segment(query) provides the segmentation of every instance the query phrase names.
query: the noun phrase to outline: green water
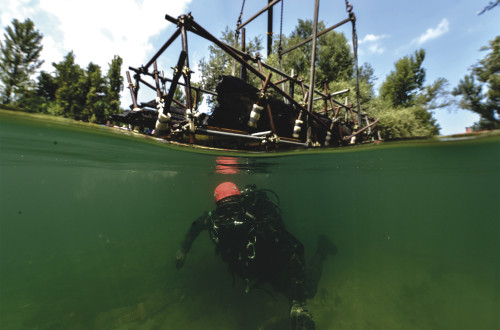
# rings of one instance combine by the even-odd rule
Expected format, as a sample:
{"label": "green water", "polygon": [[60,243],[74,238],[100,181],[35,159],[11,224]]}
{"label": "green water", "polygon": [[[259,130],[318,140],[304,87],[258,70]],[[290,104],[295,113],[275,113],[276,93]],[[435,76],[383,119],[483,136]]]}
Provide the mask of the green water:
{"label": "green water", "polygon": [[241,185],[252,183],[278,192],[288,229],[306,245],[306,252],[314,249],[317,234],[328,235],[338,245],[339,255],[327,258],[317,296],[308,302],[318,329],[497,329],[500,322],[500,141],[498,136],[459,141],[398,143],[323,152],[296,152],[285,154],[239,156],[231,159],[239,165],[221,169],[217,154],[170,146],[143,138],[124,135],[104,127],[85,125],[0,111],[0,329],[288,329],[288,302],[280,294],[273,297],[261,289],[245,295],[241,281],[234,282],[225,265],[216,257],[210,238],[203,232],[194,245],[181,271],[174,267],[174,254],[192,221],[205,210],[212,208],[212,190],[217,183],[229,180]]}

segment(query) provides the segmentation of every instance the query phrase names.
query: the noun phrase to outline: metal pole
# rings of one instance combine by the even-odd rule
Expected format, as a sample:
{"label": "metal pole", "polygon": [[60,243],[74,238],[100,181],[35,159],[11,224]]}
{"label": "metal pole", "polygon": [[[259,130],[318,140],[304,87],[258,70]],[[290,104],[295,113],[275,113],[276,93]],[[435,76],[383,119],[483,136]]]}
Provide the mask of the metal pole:
{"label": "metal pole", "polygon": [[[156,91],[157,93],[159,89],[150,84],[149,82],[145,81],[141,78],[139,78],[138,81],[142,83],[151,89],[155,91]],[[162,95],[158,95],[158,92],[157,94],[157,96],[160,96]]]}
{"label": "metal pole", "polygon": [[[234,137],[241,138],[258,141],[264,141],[265,139],[264,137],[253,135],[249,135],[230,132],[221,131],[202,128],[197,128],[196,131],[198,133],[203,133],[213,135],[217,135]],[[303,143],[293,141],[289,141],[284,139],[280,139],[279,142],[280,143],[286,144],[295,145],[303,147],[307,147],[307,145]]]}
{"label": "metal pole", "polygon": [[[217,96],[217,93],[200,88],[199,87],[191,86],[191,89],[194,90],[212,95]],[[164,83],[168,81],[168,82],[172,82],[172,79],[161,76],[158,78]],[[141,73],[141,70],[133,67],[129,67],[129,70],[131,70],[137,73]],[[155,76],[148,72],[145,72],[144,75],[150,76],[154,78],[154,77]],[[182,86],[186,86],[186,84],[185,83],[177,82],[177,84]],[[140,80],[141,82],[145,84],[149,84],[148,83],[141,79]]]}
{"label": "metal pole", "polygon": [[[242,41],[241,42],[241,49],[243,53],[246,51],[246,30],[244,27],[242,30],[241,37]],[[244,81],[246,82],[247,78],[247,73],[246,69],[244,65],[241,65],[240,74],[240,78]],[[233,61],[236,61],[234,58]]]}
{"label": "metal pole", "polygon": [[357,115],[357,119],[358,125],[361,125],[362,119],[360,100],[359,79],[358,54],[358,44],[356,28],[356,19],[355,15],[352,11],[353,7],[348,0],[345,0],[346,8],[350,19],[352,23],[352,35],[353,41],[354,63],[356,71],[356,81]]}
{"label": "metal pole", "polygon": [[[288,80],[290,81],[289,86],[289,93],[292,98],[294,97],[294,81],[292,80]],[[291,77],[295,76],[294,75],[294,69],[292,69],[291,72]]]}
{"label": "metal pole", "polygon": [[[192,21],[190,26],[188,27],[190,31],[214,43],[229,55],[234,58],[243,65],[247,66],[247,69],[255,75],[262,80],[265,80],[265,76],[253,67],[246,62],[246,58],[252,58],[247,56],[244,57],[238,54],[242,51],[235,50],[230,46],[224,43],[212,35],[196,22]],[[284,91],[273,83],[269,81],[269,86],[281,95],[289,99],[291,103],[295,105],[297,109],[301,109],[305,111],[322,126],[327,130],[330,128],[325,124],[313,113],[308,112],[308,110],[297,102]],[[267,66],[262,63],[262,64],[265,68]]]}
{"label": "metal pole", "polygon": [[[234,58],[232,61],[232,69],[231,74],[232,76],[236,76],[236,61]],[[235,49],[236,48],[238,44],[238,33],[235,33],[234,39],[233,43]]]}
{"label": "metal pole", "polygon": [[237,31],[238,30],[242,28],[249,23],[259,16],[269,8],[273,6],[281,0],[273,0],[273,1],[268,3],[268,5],[261,10],[260,11],[245,22],[237,27]]}
{"label": "metal pole", "polygon": [[375,125],[379,122],[379,119],[376,120],[370,124],[346,137],[342,138],[346,141],[350,140],[353,136],[355,136],[360,133],[366,130],[367,129],[369,129]]}
{"label": "metal pole", "polygon": [[[317,37],[318,37],[342,25],[352,20],[350,19],[352,18],[348,18],[344,20],[322,31],[317,33]],[[279,55],[283,55],[295,49],[312,40],[313,38],[312,36],[308,38],[285,50],[280,52]]]}
{"label": "metal pole", "polygon": [[315,79],[315,67],[316,53],[317,31],[318,18],[319,8],[319,0],[315,0],[315,8],[313,25],[312,46],[311,62],[310,73],[310,81],[309,92],[308,107],[307,109],[309,113],[312,113],[313,103],[313,98]]}
{"label": "metal pole", "polygon": [[132,83],[129,71],[126,71],[127,81],[128,79],[129,88],[134,109],[137,109],[138,107],[134,91],[133,83]]}
{"label": "metal pole", "polygon": [[[268,10],[267,37],[267,56],[270,56],[272,50],[273,22],[273,9],[271,5]],[[272,0],[268,0],[268,6],[271,4]]]}
{"label": "metal pole", "polygon": [[[182,48],[186,55],[184,63],[184,66],[181,71],[185,81],[185,85],[184,90],[185,88],[186,106],[187,112],[193,112],[193,107],[191,97],[190,75],[191,73],[189,68],[188,45],[186,27],[187,26],[183,25],[181,27],[182,44]],[[195,133],[192,127],[189,131],[189,143],[192,144],[195,142]],[[189,116],[190,125],[193,125],[193,118]]]}
{"label": "metal pole", "polygon": [[161,98],[162,94],[160,88],[159,77],[159,73],[157,67],[157,63],[158,62],[154,61],[153,66],[154,66],[154,70],[153,75],[154,75],[155,83],[156,88],[155,89],[157,93],[157,97]]}
{"label": "metal pole", "polygon": [[354,59],[354,63],[356,70],[356,92],[358,116],[358,122],[360,126],[361,124],[362,119],[361,110],[360,98],[359,81],[359,74],[358,57],[357,50],[358,44],[356,28],[355,23],[356,19],[354,15],[354,13],[352,13],[352,21],[353,37]]}
{"label": "metal pole", "polygon": [[178,28],[171,37],[160,49],[153,57],[145,66],[144,68],[147,70],[151,64],[153,64],[160,55],[169,47],[171,43],[173,43],[180,34],[180,28]]}
{"label": "metal pole", "polygon": [[174,75],[170,86],[169,91],[165,99],[165,106],[167,110],[169,110],[177,85],[177,83],[179,79],[182,74],[182,66],[187,56],[187,52],[181,51],[177,65],[175,69]]}
{"label": "metal pole", "polygon": [[[214,91],[210,91],[197,87],[191,86],[191,89],[196,91],[212,95],[217,96],[217,93],[213,92]],[[172,82],[172,79],[164,77],[160,77],[160,78],[163,82],[168,81],[168,82]],[[179,82],[177,82],[177,84],[182,86],[186,86],[186,84]]]}
{"label": "metal pole", "polygon": [[[326,98],[332,97],[338,95],[349,92],[350,90],[351,89],[346,89],[344,90],[343,90],[335,92],[329,94],[328,93]],[[314,98],[314,101],[318,101],[319,100],[324,99],[324,97],[316,97],[318,98]]]}
{"label": "metal pole", "polygon": [[185,87],[186,103],[188,109],[192,109],[191,98],[191,91],[189,75],[190,75],[189,70],[188,46],[187,37],[187,36],[185,26],[181,26],[182,42],[182,48],[186,55],[184,66],[181,70],[184,76],[185,83]]}
{"label": "metal pole", "polygon": [[[219,47],[225,51],[230,55],[233,56],[227,49],[229,49],[236,54],[242,58],[246,61],[251,61],[257,63],[258,60],[254,57],[246,53],[242,53],[240,50],[233,47],[220,41],[219,45],[216,43]],[[265,63],[262,63],[262,66],[267,69],[289,79],[298,83],[301,83],[297,79]],[[314,93],[323,97],[329,97],[322,92],[314,89]],[[204,35],[200,34],[196,31],[192,30],[192,32],[197,34],[202,37],[215,43],[213,40],[207,38]],[[348,107],[346,105],[334,100],[334,102],[343,107],[346,108]],[[311,87],[306,84],[303,85],[307,88]],[[226,48],[221,47],[222,43]]]}

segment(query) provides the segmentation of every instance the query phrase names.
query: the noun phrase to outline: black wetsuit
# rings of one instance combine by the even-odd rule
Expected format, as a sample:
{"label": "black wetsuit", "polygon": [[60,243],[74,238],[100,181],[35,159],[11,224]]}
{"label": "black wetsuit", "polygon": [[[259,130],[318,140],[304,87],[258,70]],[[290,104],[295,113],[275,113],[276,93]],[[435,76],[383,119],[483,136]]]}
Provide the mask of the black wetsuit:
{"label": "black wetsuit", "polygon": [[279,207],[269,199],[264,191],[256,190],[239,196],[231,201],[220,206],[213,212],[206,212],[192,224],[182,244],[182,249],[184,253],[188,252],[193,242],[202,230],[208,230],[210,236],[216,245],[216,251],[229,266],[230,271],[241,277],[246,282],[247,290],[261,285],[265,282],[270,283],[276,291],[284,293],[292,301],[305,301],[306,297],[304,248],[301,242],[285,230]]}

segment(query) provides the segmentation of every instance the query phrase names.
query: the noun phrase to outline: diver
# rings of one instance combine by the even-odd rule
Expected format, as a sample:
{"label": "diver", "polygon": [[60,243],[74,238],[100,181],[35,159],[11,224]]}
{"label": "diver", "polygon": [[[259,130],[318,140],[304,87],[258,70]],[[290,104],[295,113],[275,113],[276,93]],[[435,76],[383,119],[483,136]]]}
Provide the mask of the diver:
{"label": "diver", "polygon": [[[229,270],[244,280],[246,293],[254,288],[258,288],[266,282],[270,284],[275,291],[285,294],[290,302],[290,317],[293,329],[311,330],[316,328],[311,313],[307,310],[306,299],[314,297],[321,274],[324,261],[329,254],[336,255],[336,247],[326,236],[320,235],[315,255],[306,269],[303,244],[286,230],[281,215],[278,196],[272,191],[264,189],[257,190],[255,185],[248,185],[242,192],[233,182],[223,182],[215,188],[214,196],[216,207],[214,211],[206,212],[193,222],[176,254],[176,266],[179,270],[183,265],[193,242],[203,230],[207,230],[216,247],[216,252],[229,266]],[[269,192],[274,194],[276,202],[269,197]]]}

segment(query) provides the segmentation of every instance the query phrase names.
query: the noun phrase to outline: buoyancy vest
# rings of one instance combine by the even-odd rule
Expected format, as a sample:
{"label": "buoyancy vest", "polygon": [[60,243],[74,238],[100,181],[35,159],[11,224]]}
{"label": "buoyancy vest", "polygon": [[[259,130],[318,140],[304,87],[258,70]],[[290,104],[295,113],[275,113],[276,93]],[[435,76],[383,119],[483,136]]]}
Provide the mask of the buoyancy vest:
{"label": "buoyancy vest", "polygon": [[247,285],[246,291],[249,291],[251,287],[257,280],[259,255],[257,252],[259,244],[263,243],[272,236],[275,231],[284,230],[284,226],[281,216],[281,211],[279,208],[279,199],[276,204],[269,197],[266,190],[247,189],[242,192],[241,198],[233,202],[220,207],[209,214],[209,220],[211,225],[209,229],[210,236],[216,245],[216,251],[229,266],[230,271],[243,278]]}

